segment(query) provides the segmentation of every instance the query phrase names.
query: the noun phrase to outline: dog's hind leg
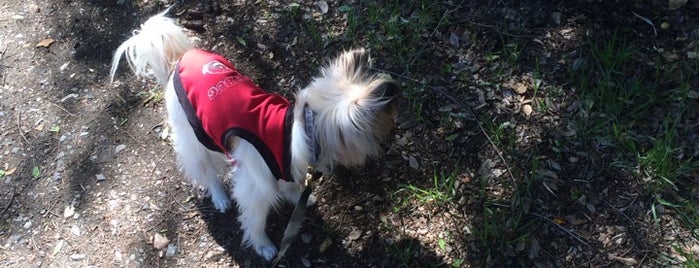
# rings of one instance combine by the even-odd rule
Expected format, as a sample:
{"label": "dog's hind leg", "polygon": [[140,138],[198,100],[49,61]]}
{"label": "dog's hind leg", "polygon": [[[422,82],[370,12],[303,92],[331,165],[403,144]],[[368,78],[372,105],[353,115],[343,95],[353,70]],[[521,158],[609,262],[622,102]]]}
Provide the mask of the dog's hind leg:
{"label": "dog's hind leg", "polygon": [[204,187],[211,196],[215,208],[223,213],[230,208],[231,202],[219,175],[222,166],[226,164],[225,155],[208,150],[200,143],[196,137],[192,128],[189,124],[184,111],[180,105],[174,90],[170,84],[165,93],[165,98],[171,127],[173,128],[172,136],[173,140],[173,144],[177,157],[178,162],[188,180],[194,185]]}

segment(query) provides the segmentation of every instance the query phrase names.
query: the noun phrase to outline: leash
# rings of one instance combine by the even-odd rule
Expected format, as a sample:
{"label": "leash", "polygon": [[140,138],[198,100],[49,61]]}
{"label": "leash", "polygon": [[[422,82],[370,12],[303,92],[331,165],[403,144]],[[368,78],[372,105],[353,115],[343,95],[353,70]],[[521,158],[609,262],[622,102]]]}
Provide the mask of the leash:
{"label": "leash", "polygon": [[283,258],[286,252],[300,231],[307,207],[308,199],[313,188],[313,182],[320,178],[322,176],[322,172],[311,170],[311,179],[306,179],[306,187],[302,193],[300,198],[295,207],[284,233],[279,252],[272,263],[271,267],[276,267],[281,259]]}

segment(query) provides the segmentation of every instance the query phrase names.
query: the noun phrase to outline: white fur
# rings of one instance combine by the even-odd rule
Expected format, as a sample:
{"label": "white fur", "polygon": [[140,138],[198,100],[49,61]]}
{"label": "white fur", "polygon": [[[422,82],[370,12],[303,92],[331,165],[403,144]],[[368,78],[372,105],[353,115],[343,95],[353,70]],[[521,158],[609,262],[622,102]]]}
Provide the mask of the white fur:
{"label": "white fur", "polygon": [[[282,199],[295,204],[299,198],[311,154],[304,126],[304,106],[308,105],[316,114],[315,131],[321,150],[319,164],[326,170],[335,162],[349,166],[361,165],[370,157],[381,155],[380,141],[388,131],[391,122],[386,122],[392,114],[389,104],[395,96],[375,96],[389,80],[368,75],[369,57],[363,49],[346,52],[323,69],[320,76],[315,78],[309,86],[297,93],[291,133],[291,171],[295,183],[278,180],[274,177],[260,154],[248,141],[238,138],[233,142],[231,160],[221,153],[211,151],[199,143],[176,96],[171,77],[174,66],[184,53],[193,47],[186,35],[173,19],[165,17],[165,11],[151,18],[142,25],[140,31],[134,31],[134,35],[119,46],[115,53],[110,74],[113,81],[121,56],[125,56],[135,75],[148,76],[147,69],[151,69],[156,80],[165,90],[165,98],[170,124],[173,130],[172,138],[178,162],[189,181],[208,190],[215,208],[223,213],[230,208],[231,202],[220,177],[227,174],[221,170],[227,168],[232,178],[232,194],[238,206],[244,245],[253,247],[258,254],[268,260],[276,255],[277,249],[265,233],[266,220],[269,210],[276,207]],[[309,201],[309,205],[315,202],[313,196]]]}

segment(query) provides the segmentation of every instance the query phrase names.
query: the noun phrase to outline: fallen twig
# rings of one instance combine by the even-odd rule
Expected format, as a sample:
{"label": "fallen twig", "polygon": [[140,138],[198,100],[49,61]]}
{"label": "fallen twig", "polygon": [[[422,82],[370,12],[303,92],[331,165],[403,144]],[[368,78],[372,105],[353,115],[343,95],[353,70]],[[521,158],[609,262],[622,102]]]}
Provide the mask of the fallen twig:
{"label": "fallen twig", "polygon": [[651,26],[653,30],[655,36],[656,35],[657,37],[657,31],[655,26],[651,20],[646,18],[642,16],[641,16],[633,11],[631,11],[632,14],[643,21]]}
{"label": "fallen twig", "polygon": [[589,243],[585,241],[586,239],[581,236],[573,231],[569,230],[566,228],[560,225],[554,221],[537,213],[531,212],[529,214],[533,215],[546,221],[554,225],[569,235],[582,244],[588,247],[590,247]]}
{"label": "fallen twig", "polygon": [[167,155],[169,155],[172,149],[172,147],[171,146],[168,150],[168,152],[164,154],[162,154],[161,158],[157,161],[151,170],[151,174],[153,174],[158,165],[160,164]]}
{"label": "fallen twig", "polygon": [[59,105],[58,105],[54,103],[49,103],[52,105],[66,113],[70,116],[72,117],[76,115],[68,111],[64,108]]}
{"label": "fallen twig", "polygon": [[17,128],[20,135],[26,144],[26,145],[31,146],[31,144],[26,137],[23,132],[21,128],[21,124],[20,117],[21,112],[18,109],[17,111]]}
{"label": "fallen twig", "polygon": [[12,192],[11,190],[11,193],[10,200],[9,200],[7,205],[4,208],[0,214],[3,214],[8,210],[12,203],[14,199],[15,195],[14,189]]}

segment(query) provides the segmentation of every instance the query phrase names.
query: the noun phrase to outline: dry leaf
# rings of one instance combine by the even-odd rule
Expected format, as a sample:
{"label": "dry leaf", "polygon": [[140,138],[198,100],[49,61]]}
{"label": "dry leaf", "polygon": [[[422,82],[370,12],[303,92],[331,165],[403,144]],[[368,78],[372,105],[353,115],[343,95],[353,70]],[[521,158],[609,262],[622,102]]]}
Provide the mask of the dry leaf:
{"label": "dry leaf", "polygon": [[46,38],[37,43],[36,47],[43,47],[47,48],[56,41],[52,38]]}
{"label": "dry leaf", "polygon": [[14,167],[5,172],[5,176],[6,175],[8,176],[14,174],[17,169],[17,167]]}
{"label": "dry leaf", "polygon": [[566,224],[566,220],[562,218],[558,217],[554,218],[553,221],[557,224],[561,225]]}
{"label": "dry leaf", "polygon": [[623,263],[624,265],[631,266],[638,264],[638,262],[636,259],[629,257],[619,257],[612,254],[607,255],[610,259],[618,261]]}

